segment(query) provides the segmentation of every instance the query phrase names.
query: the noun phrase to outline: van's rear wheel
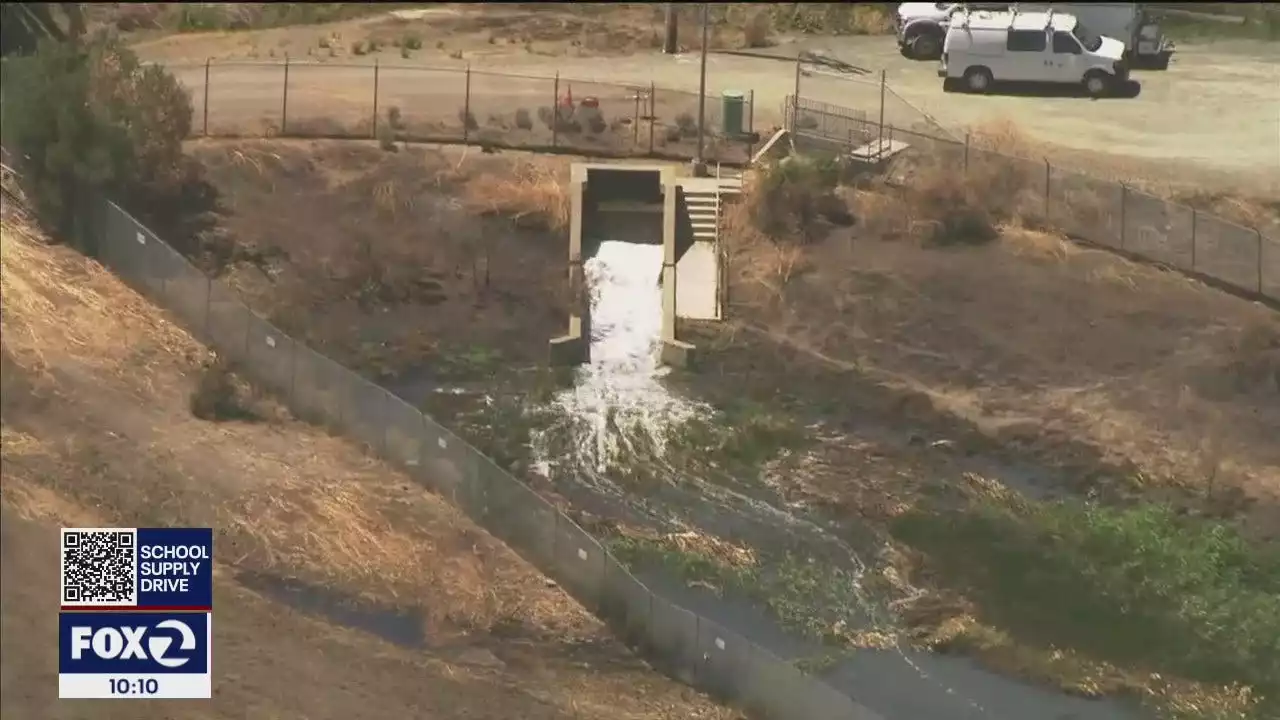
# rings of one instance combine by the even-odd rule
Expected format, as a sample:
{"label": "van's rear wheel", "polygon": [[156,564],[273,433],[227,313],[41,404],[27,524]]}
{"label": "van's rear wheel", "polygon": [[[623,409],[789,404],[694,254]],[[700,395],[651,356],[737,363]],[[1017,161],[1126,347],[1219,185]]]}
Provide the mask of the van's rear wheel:
{"label": "van's rear wheel", "polygon": [[1086,92],[1092,97],[1102,97],[1110,93],[1112,85],[1111,78],[1104,73],[1098,72],[1091,72],[1084,78],[1084,84]]}
{"label": "van's rear wheel", "polygon": [[923,32],[912,37],[909,42],[912,59],[923,60],[936,60],[941,57],[943,48],[943,39],[933,32]]}
{"label": "van's rear wheel", "polygon": [[988,91],[992,85],[993,79],[991,71],[984,67],[974,67],[966,70],[964,77],[966,89],[970,92],[975,93],[984,93]]}

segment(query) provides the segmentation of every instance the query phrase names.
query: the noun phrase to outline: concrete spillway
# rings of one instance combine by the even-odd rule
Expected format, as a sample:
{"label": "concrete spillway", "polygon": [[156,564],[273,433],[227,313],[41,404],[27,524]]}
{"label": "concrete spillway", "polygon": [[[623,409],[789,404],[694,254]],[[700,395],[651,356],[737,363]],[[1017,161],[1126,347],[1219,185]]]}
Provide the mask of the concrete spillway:
{"label": "concrete spillway", "polygon": [[569,285],[573,300],[567,334],[551,341],[552,364],[576,364],[587,362],[591,353],[591,317],[590,294],[583,264],[596,253],[602,242],[619,242],[661,246],[661,295],[654,299],[660,302],[661,336],[660,357],[664,363],[681,366],[691,363],[693,347],[675,337],[679,302],[682,298],[696,317],[711,319],[720,317],[718,284],[719,258],[713,243],[694,241],[699,229],[691,219],[685,199],[685,186],[698,187],[700,193],[706,182],[681,177],[669,166],[579,164],[572,167],[570,186],[571,213],[569,233]]}
{"label": "concrete spillway", "polygon": [[661,276],[663,255],[661,245],[608,240],[601,242],[591,257],[584,263],[584,273],[590,297],[589,360],[577,368],[574,386],[556,396],[555,405],[572,423],[572,452],[577,455],[577,463],[602,473],[622,454],[632,451],[636,442],[660,452],[666,441],[665,430],[695,414],[695,406],[670,392],[659,380],[666,370],[660,363],[662,340]]}

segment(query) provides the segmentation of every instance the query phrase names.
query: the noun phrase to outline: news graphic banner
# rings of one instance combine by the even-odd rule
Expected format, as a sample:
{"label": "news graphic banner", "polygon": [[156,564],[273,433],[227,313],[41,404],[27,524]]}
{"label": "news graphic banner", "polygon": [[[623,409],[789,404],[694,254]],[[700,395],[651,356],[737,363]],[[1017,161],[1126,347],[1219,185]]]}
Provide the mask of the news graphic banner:
{"label": "news graphic banner", "polygon": [[63,528],[61,538],[61,610],[59,620],[59,698],[133,698],[188,699],[211,698],[212,529],[206,528]]}

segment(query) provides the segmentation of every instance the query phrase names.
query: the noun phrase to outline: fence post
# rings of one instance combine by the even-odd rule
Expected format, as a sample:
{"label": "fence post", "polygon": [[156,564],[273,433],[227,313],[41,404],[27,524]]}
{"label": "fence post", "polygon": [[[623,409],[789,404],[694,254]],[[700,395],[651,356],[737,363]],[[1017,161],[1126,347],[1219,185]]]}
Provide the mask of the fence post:
{"label": "fence post", "polygon": [[290,376],[288,402],[288,407],[292,410],[296,410],[296,380],[297,356],[299,351],[298,344],[293,338],[289,337],[290,357]]}
{"label": "fence post", "polygon": [[289,75],[290,59],[286,53],[284,68],[282,103],[282,117],[280,134],[283,136],[287,133],[287,110],[289,82]]}
{"label": "fence post", "polygon": [[[796,126],[798,113],[798,107],[801,89],[802,63],[801,57],[797,56],[795,71],[794,85],[791,106],[789,131],[793,133],[797,130]],[[784,117],[784,125],[788,125],[787,124]]]}
{"label": "fence post", "polygon": [[380,73],[380,67],[379,60],[375,58],[373,86],[372,111],[372,120],[371,137],[376,139],[378,135],[379,97]]}
{"label": "fence post", "polygon": [[554,78],[553,87],[553,102],[551,108],[551,112],[552,148],[558,148],[559,106],[559,74],[557,70]]}
{"label": "fence post", "polygon": [[966,132],[964,145],[963,168],[966,175],[969,169],[970,146],[971,142],[971,132]]}
{"label": "fence post", "polygon": [[754,97],[754,89],[750,89],[748,95],[749,110],[748,119],[748,133],[754,133],[754,112],[755,108]]}
{"label": "fence post", "polygon": [[1044,210],[1045,220],[1048,221],[1050,214],[1050,195],[1051,173],[1051,165],[1047,158],[1044,159],[1045,167],[1044,202]]}
{"label": "fence post", "polygon": [[1126,247],[1127,208],[1127,198],[1128,190],[1126,184],[1121,183],[1120,233],[1120,247],[1123,251]]}
{"label": "fence post", "polygon": [[207,58],[205,66],[205,79],[203,95],[203,134],[206,138],[208,134],[209,100],[209,94],[210,72],[211,58]]}
{"label": "fence post", "polygon": [[1260,229],[1255,228],[1255,232],[1257,240],[1257,284],[1256,289],[1259,295],[1262,295],[1263,283],[1263,264],[1264,260],[1263,253],[1263,236]]}
{"label": "fence post", "polygon": [[252,323],[251,318],[253,314],[251,310],[243,304],[237,303],[243,313],[241,313],[244,323],[244,329],[240,360],[242,362],[247,362],[250,356]]}
{"label": "fence post", "polygon": [[378,454],[385,457],[388,444],[387,437],[390,426],[388,419],[392,398],[390,392],[376,385],[371,384],[371,386],[380,391],[381,400],[380,404],[381,410],[378,420],[382,430],[379,439]]}
{"label": "fence post", "polygon": [[207,275],[205,276],[206,284],[206,301],[204,309],[204,315],[201,330],[201,339],[207,342],[211,341],[210,333],[209,329],[210,325],[210,321],[212,297],[212,279]]}
{"label": "fence post", "polygon": [[884,126],[885,104],[886,79],[887,73],[883,68],[881,73],[880,94],[879,123],[879,143],[877,149],[877,153],[884,153]]}
{"label": "fence post", "polygon": [[634,88],[634,103],[632,123],[633,131],[633,147],[638,145],[638,136],[641,111],[640,107],[642,91],[638,88]]}
{"label": "fence post", "polygon": [[656,109],[656,87],[651,80],[649,94],[649,140],[648,153],[651,157],[654,153],[655,139]]}
{"label": "fence post", "polygon": [[470,110],[471,90],[471,71],[469,62],[465,69],[464,104],[464,115],[463,119],[464,129],[464,144],[469,144],[470,133],[473,117]]}
{"label": "fence post", "polygon": [[1191,207],[1191,268],[1193,272],[1197,270],[1197,236],[1198,212],[1195,207]]}

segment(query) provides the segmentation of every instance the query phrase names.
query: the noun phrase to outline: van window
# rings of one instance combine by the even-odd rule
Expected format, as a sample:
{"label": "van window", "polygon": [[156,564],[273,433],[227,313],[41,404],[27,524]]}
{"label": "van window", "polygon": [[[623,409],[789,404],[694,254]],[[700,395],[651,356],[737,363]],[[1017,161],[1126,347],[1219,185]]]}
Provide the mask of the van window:
{"label": "van window", "polygon": [[1009,30],[1007,38],[1007,50],[1013,52],[1043,52],[1047,46],[1045,32],[1041,30]]}
{"label": "van window", "polygon": [[1056,54],[1082,54],[1082,50],[1080,45],[1070,33],[1059,31],[1055,31],[1053,37],[1053,52]]}
{"label": "van window", "polygon": [[1084,47],[1091,52],[1096,52],[1102,46],[1102,38],[1099,36],[1090,32],[1082,25],[1078,23],[1072,32]]}

